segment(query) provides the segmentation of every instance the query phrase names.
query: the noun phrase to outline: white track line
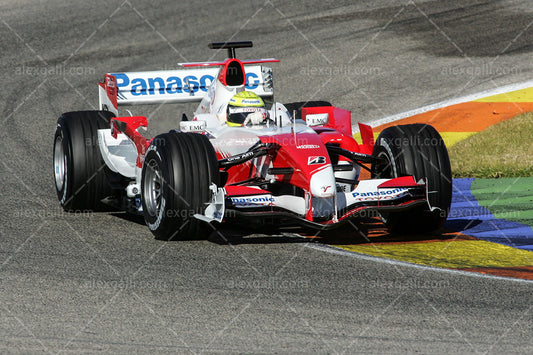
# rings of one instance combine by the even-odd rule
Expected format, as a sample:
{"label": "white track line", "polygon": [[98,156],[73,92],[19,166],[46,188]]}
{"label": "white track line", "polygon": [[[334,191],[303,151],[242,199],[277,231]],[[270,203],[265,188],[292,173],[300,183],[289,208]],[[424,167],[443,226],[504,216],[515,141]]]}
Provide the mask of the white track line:
{"label": "white track line", "polygon": [[[367,124],[374,127],[393,122],[419,114],[434,110],[453,105],[472,101],[492,96],[506,93],[533,87],[533,80],[521,83],[513,84],[494,89],[483,91],[479,93],[444,101],[408,111],[403,113],[398,114],[375,120]],[[352,128],[353,133],[359,132],[358,125],[353,125]]]}
{"label": "white track line", "polygon": [[360,253],[349,251],[341,248],[319,243],[312,243],[305,245],[309,248],[316,250],[349,257],[359,259],[393,265],[408,267],[425,270],[454,274],[471,277],[490,279],[494,279],[502,281],[509,281],[523,283],[533,283],[533,280],[522,279],[518,278],[500,276],[488,274],[482,274],[478,272],[470,271],[466,271],[451,269],[429,266],[391,259],[384,258]]}

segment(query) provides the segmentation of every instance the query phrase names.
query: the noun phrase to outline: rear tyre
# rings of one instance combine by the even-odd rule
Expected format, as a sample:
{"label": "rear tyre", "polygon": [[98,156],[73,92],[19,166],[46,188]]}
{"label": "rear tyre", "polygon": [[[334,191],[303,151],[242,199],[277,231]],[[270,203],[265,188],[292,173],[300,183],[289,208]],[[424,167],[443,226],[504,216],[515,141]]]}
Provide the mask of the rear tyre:
{"label": "rear tyre", "polygon": [[373,156],[380,158],[384,158],[381,163],[372,164],[372,178],[389,178],[412,175],[417,181],[422,178],[427,178],[429,206],[419,207],[402,212],[382,214],[382,219],[389,230],[394,233],[426,233],[440,228],[445,222],[449,212],[452,195],[452,178],[449,157],[446,147],[440,135],[432,126],[423,124],[412,124],[389,127],[381,132],[374,147]]}
{"label": "rear tyre", "polygon": [[53,153],[55,185],[59,201],[65,211],[78,211],[91,210],[96,211],[108,209],[100,200],[112,194],[105,172],[106,166],[102,158],[98,144],[98,129],[110,128],[110,119],[115,115],[107,111],[79,111],[65,113],[58,119],[54,139]]}
{"label": "rear tyre", "polygon": [[141,182],[142,186],[141,198],[145,222],[156,238],[166,240],[207,238],[211,230],[206,223],[195,218],[193,214],[203,214],[207,204],[211,199],[211,192],[210,187],[213,183],[219,186],[219,174],[217,157],[213,147],[208,138],[201,134],[189,133],[173,133],[162,134],[154,138],[147,151],[143,165]]}
{"label": "rear tyre", "polygon": [[331,106],[333,105],[329,102],[325,101],[304,101],[300,102],[286,103],[284,105],[287,110],[291,116],[292,118],[294,111],[295,113],[295,119],[301,119],[301,111],[303,107],[314,107]]}

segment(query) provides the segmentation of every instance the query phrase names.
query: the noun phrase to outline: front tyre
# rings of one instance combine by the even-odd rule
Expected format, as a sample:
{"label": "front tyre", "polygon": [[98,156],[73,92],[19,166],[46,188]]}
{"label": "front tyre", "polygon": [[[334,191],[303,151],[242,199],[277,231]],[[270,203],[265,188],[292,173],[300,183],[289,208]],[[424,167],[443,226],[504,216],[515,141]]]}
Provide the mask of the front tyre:
{"label": "front tyre", "polygon": [[156,238],[166,240],[207,238],[210,229],[206,229],[206,223],[195,218],[193,214],[203,214],[207,204],[211,199],[211,184],[219,185],[219,174],[217,157],[213,147],[208,138],[201,134],[172,132],[159,135],[153,139],[147,150],[143,165],[141,181],[142,187],[141,197],[144,217],[146,223]]}
{"label": "front tyre", "polygon": [[106,111],[79,111],[64,113],[58,120],[54,137],[53,157],[55,186],[59,201],[65,211],[105,210],[106,206],[100,201],[112,194],[105,171],[106,166],[102,158],[98,144],[98,129],[110,128],[110,119],[114,117],[113,113]]}
{"label": "front tyre", "polygon": [[424,124],[410,124],[389,127],[381,132],[374,147],[373,156],[379,158],[376,163],[372,165],[372,178],[390,178],[413,175],[416,181],[422,178],[427,178],[429,206],[419,207],[402,212],[382,214],[382,219],[390,231],[394,233],[426,233],[440,228],[445,222],[449,212],[452,195],[452,178],[449,157],[446,147],[440,135],[432,126]]}

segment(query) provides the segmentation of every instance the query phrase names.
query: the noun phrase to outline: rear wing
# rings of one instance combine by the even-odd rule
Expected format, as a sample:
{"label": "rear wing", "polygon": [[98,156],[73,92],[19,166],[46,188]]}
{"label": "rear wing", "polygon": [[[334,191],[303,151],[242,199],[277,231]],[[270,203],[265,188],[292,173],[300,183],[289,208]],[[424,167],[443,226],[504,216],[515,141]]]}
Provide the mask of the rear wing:
{"label": "rear wing", "polygon": [[[279,60],[269,59],[242,61],[236,59],[228,60],[224,62],[214,62],[182,63],[183,68],[174,70],[111,73],[105,74],[104,82],[99,83],[99,93],[100,109],[112,111],[118,116],[118,106],[123,105],[200,102],[207,93],[212,83],[220,78],[221,71],[233,69],[228,68],[228,61],[241,63],[245,77],[245,90],[253,92],[262,97],[273,97],[272,69],[258,64]],[[232,73],[227,72],[226,76]]]}

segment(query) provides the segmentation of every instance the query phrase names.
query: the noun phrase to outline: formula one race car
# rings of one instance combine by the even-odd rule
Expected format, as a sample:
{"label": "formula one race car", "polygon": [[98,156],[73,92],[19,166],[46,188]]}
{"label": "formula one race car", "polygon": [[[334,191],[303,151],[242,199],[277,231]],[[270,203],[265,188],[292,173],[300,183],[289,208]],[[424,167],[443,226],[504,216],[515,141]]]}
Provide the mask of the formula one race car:
{"label": "formula one race car", "polygon": [[[372,127],[359,123],[362,145],[353,138],[350,112],[321,102],[274,103],[272,71],[265,63],[280,62],[275,59],[240,60],[235,57],[235,48],[252,47],[252,42],[210,43],[212,49],[228,49],[228,59],[218,62],[180,63],[181,68],[174,70],[105,74],[104,82],[99,83],[100,111],[65,112],[58,120],[54,141],[54,163],[55,185],[60,203],[66,211],[99,210],[110,205],[132,213],[142,214],[150,230],[160,239],[208,237],[209,226],[232,221],[247,225],[303,226],[318,229],[329,229],[358,218],[379,216],[391,232],[427,232],[439,228],[447,218],[451,201],[451,173],[448,153],[441,137],[433,127],[421,124],[394,126],[383,130],[375,143]],[[124,104],[180,103],[200,102],[190,121],[184,113],[179,128],[147,140],[138,130],[147,127],[147,118],[140,116],[119,116],[118,107]],[[370,179],[359,179],[362,169],[368,170]]]}

